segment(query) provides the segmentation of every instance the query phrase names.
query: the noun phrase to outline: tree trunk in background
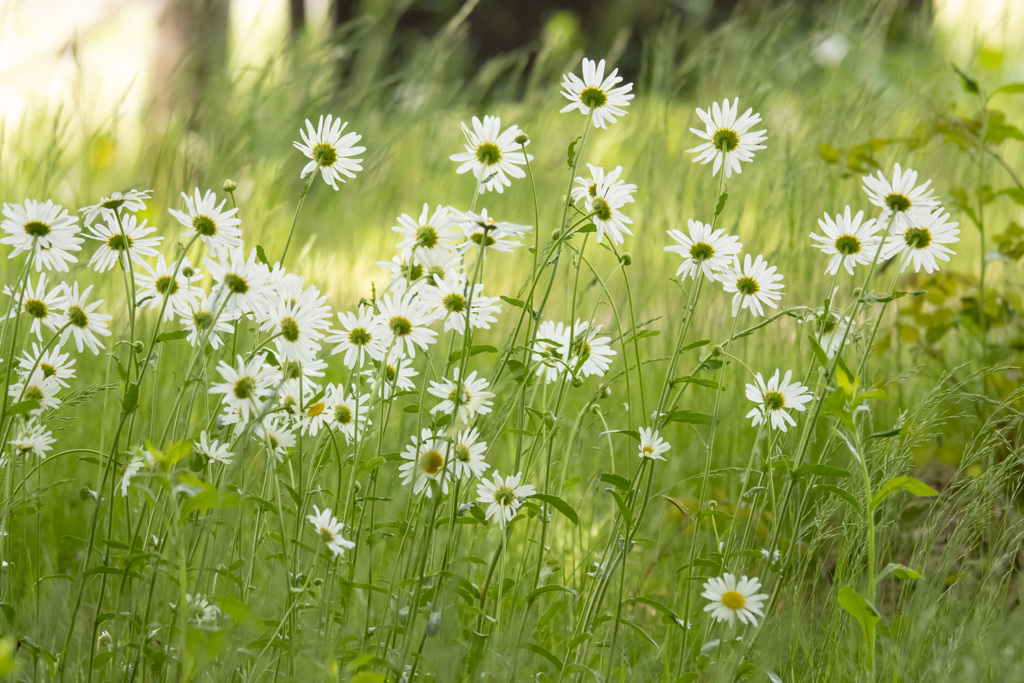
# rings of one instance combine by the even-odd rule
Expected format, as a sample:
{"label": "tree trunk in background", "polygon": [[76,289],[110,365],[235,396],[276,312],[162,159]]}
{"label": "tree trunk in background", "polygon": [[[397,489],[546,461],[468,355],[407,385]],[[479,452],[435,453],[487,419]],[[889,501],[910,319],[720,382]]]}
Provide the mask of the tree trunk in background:
{"label": "tree trunk in background", "polygon": [[163,0],[163,7],[158,20],[154,89],[155,101],[164,112],[184,107],[194,113],[195,107],[210,83],[223,77],[227,61],[229,0]]}
{"label": "tree trunk in background", "polygon": [[306,13],[305,0],[289,0],[289,16],[290,20],[289,29],[289,37],[294,40],[304,33],[306,21]]}

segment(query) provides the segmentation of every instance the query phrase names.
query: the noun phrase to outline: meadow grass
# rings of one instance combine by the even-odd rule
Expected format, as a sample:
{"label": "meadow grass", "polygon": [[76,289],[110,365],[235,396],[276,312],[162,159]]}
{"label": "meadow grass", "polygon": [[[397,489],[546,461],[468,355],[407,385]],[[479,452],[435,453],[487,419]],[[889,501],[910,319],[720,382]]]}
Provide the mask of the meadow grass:
{"label": "meadow grass", "polygon": [[[1011,224],[1021,213],[1020,95],[997,93],[972,129],[978,98],[947,63],[941,40],[915,24],[905,45],[887,38],[891,16],[873,10],[821,27],[846,33],[852,51],[830,69],[808,61],[814,39],[794,5],[781,7],[751,23],[731,21],[691,47],[671,23],[652,36],[627,114],[604,131],[561,109],[557,84],[582,58],[554,45],[530,70],[512,60],[484,65],[468,83],[456,80],[449,34],[417,48],[420,58],[390,78],[364,76],[339,93],[324,46],[310,45],[255,72],[238,73],[191,116],[153,114],[142,127],[116,118],[96,120],[70,105],[3,128],[0,199],[49,198],[74,210],[132,186],[154,190],[141,216],[160,228],[168,260],[177,257],[179,193],[234,183],[246,252],[260,244],[272,265],[282,254],[304,182],[298,173],[307,160],[290,145],[305,119],[334,112],[364,137],[363,170],[336,193],[315,176],[298,217],[285,266],[319,288],[334,310],[347,311],[388,287],[396,215],[443,203],[534,227],[539,250],[466,256],[466,273],[507,298],[497,324],[466,339],[446,332],[417,361],[416,390],[386,402],[365,383],[373,426],[350,445],[337,431],[301,436],[280,463],[247,427],[216,426],[218,363],[273,341],[244,318],[219,351],[200,351],[172,332],[182,326],[140,308],[132,335],[120,267],[101,276],[86,270],[89,242],[67,279],[95,285],[114,332],[101,355],[77,354],[76,376],[58,408],[41,415],[58,440],[45,460],[7,447],[3,478],[2,644],[0,663],[14,680],[680,680],[1024,680],[1019,631],[1021,437],[1019,349],[1020,282]],[[848,204],[875,215],[861,188],[862,175],[911,166],[932,184],[962,231],[951,262],[933,276],[880,263],[860,300],[868,264],[833,281],[807,235]],[[400,454],[423,426],[451,430],[422,381],[451,377],[454,366],[490,379],[494,410],[478,420],[491,469],[536,488],[507,527],[487,518],[470,478],[417,494],[399,479]],[[763,256],[785,276],[781,309],[735,317],[718,283],[673,279],[678,264],[665,231],[712,219]],[[543,383],[525,346],[537,327],[517,304],[555,273],[542,319],[600,323],[616,354],[605,376]],[[768,146],[726,182],[692,160],[694,109],[734,95],[764,118]],[[476,198],[472,175],[457,175],[449,155],[463,150],[459,121],[494,114],[528,134],[532,176]],[[564,192],[573,174],[587,177],[585,163],[615,167],[639,189],[625,209],[635,234],[614,252],[587,231],[566,239]],[[817,396],[787,433],[750,426],[745,384],[787,368]],[[756,625],[715,623],[704,611],[703,583],[726,572],[760,578],[768,608]],[[817,317],[825,304],[858,311],[844,353],[830,358],[816,348]],[[314,505],[331,508],[355,545],[336,557],[305,520]],[[233,444],[234,464],[207,463],[192,447],[203,428]],[[639,458],[637,429],[654,425],[671,444],[664,463]],[[361,386],[335,355],[320,383]],[[15,430],[34,407],[13,396],[2,426]],[[7,361],[29,340],[14,318],[5,327]],[[123,468],[145,448],[153,458],[121,493]],[[991,93],[1006,79],[973,65],[961,65]],[[16,288],[25,256],[7,262],[4,281]],[[985,267],[984,317],[978,315],[982,255],[998,250]],[[979,129],[996,156],[976,154]],[[884,303],[889,286],[909,295]]]}

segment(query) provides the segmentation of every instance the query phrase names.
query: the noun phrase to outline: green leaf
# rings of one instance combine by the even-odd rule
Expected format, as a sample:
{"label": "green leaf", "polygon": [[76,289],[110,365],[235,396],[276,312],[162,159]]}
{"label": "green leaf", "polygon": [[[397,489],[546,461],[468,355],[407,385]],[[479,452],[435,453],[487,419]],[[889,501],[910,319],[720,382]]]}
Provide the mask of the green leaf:
{"label": "green leaf", "polygon": [[839,591],[838,596],[839,605],[848,613],[856,619],[866,633],[868,629],[873,627],[879,620],[880,614],[872,603],[858,593],[848,585],[844,585]]}
{"label": "green leaf", "polygon": [[184,339],[189,335],[187,330],[182,329],[174,331],[162,333],[157,336],[154,343],[158,344],[159,343]]}
{"label": "green leaf", "polygon": [[714,389],[717,389],[719,385],[717,381],[691,376],[682,376],[671,380],[670,384],[674,386],[678,384],[693,384]]}
{"label": "green leaf", "polygon": [[1008,94],[1012,95],[1019,94],[1024,94],[1024,83],[1009,83],[995,89],[992,94]]}
{"label": "green leaf", "polygon": [[561,671],[563,667],[562,661],[556,656],[548,650],[537,644],[530,642],[525,642],[518,645],[519,648],[528,650],[537,654],[545,658],[554,666],[556,671]]}
{"label": "green leaf", "polygon": [[720,215],[723,210],[728,198],[728,192],[723,192],[718,199],[716,207],[714,214],[716,217]]}
{"label": "green leaf", "polygon": [[525,308],[526,305],[524,301],[502,295],[500,295],[500,299],[509,304],[515,307],[520,308]]}
{"label": "green leaf", "polygon": [[611,473],[603,473],[599,476],[599,480],[610,484],[621,490],[628,490],[631,484],[625,477]]}
{"label": "green leaf", "polygon": [[708,413],[685,410],[673,411],[665,418],[665,423],[680,422],[691,424],[710,424],[712,416]]}
{"label": "green leaf", "polygon": [[860,513],[862,509],[859,501],[849,492],[835,485],[829,484],[818,484],[815,489],[827,491],[837,496],[842,500],[849,504],[856,512]]}
{"label": "green leaf", "polygon": [[849,472],[842,468],[821,464],[813,464],[809,463],[801,466],[794,471],[794,476],[799,477],[811,476],[836,477],[846,477],[851,476]]}
{"label": "green leaf", "polygon": [[582,139],[582,137],[578,137],[569,144],[567,151],[567,165],[569,169],[573,168],[575,159],[576,147]]}
{"label": "green leaf", "polygon": [[579,518],[577,513],[571,505],[562,499],[554,495],[537,493],[531,497],[547,503],[556,509],[571,521],[575,525],[579,525]]}
{"label": "green leaf", "polygon": [[916,570],[899,563],[890,563],[878,574],[877,582],[892,572],[896,578],[903,580],[918,580],[922,578],[922,574]]}
{"label": "green leaf", "polygon": [[559,591],[571,594],[574,596],[578,596],[578,592],[571,588],[556,584],[550,584],[538,588],[532,591],[527,597],[527,602],[532,603],[540,596],[547,593]]}
{"label": "green leaf", "polygon": [[256,255],[258,260],[263,264],[270,267],[270,264],[265,253],[264,248],[260,245],[256,245]]}
{"label": "green leaf", "polygon": [[809,335],[808,338],[813,354],[818,362],[823,368],[827,368],[829,364],[829,360],[827,355],[822,348],[819,343],[814,337]]}
{"label": "green leaf", "polygon": [[139,388],[136,383],[131,383],[126,386],[124,395],[122,399],[122,409],[125,414],[130,414],[136,410],[138,406]]}
{"label": "green leaf", "polygon": [[9,416],[28,413],[40,408],[40,402],[36,399],[27,399],[29,400],[20,401],[10,406],[7,411],[7,415]]}
{"label": "green leaf", "polygon": [[[472,345],[468,352],[468,356],[471,357],[481,353],[497,353],[497,348],[491,345]],[[452,363],[462,358],[462,349],[458,349],[453,351],[449,358],[449,363]]]}
{"label": "green leaf", "polygon": [[972,94],[978,94],[980,90],[979,87],[978,82],[969,76],[964,72],[955,64],[951,63],[952,68],[960,78],[962,87],[965,92]]}
{"label": "green leaf", "polygon": [[685,351],[704,346],[710,343],[710,339],[704,339],[693,342],[683,347],[680,351]]}
{"label": "green leaf", "polygon": [[900,490],[904,490],[916,496],[923,497],[930,497],[937,496],[938,492],[923,482],[913,477],[907,476],[897,476],[886,482],[882,486],[873,496],[870,503],[870,509],[874,511],[884,499]]}

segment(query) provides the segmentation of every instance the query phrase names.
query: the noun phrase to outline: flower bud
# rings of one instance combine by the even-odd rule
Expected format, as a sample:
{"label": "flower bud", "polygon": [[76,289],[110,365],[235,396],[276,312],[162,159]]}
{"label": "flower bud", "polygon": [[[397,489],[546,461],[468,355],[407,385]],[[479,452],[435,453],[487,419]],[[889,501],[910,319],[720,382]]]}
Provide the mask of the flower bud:
{"label": "flower bud", "polygon": [[522,145],[526,144],[529,140],[528,136],[525,133],[521,132],[515,138],[514,140],[517,144]]}
{"label": "flower bud", "polygon": [[223,185],[223,190],[226,192],[231,193],[235,191],[237,187],[237,183],[230,179],[226,179]]}
{"label": "flower bud", "polygon": [[633,258],[630,252],[623,252],[620,257],[620,261],[623,266],[631,266],[633,262]]}

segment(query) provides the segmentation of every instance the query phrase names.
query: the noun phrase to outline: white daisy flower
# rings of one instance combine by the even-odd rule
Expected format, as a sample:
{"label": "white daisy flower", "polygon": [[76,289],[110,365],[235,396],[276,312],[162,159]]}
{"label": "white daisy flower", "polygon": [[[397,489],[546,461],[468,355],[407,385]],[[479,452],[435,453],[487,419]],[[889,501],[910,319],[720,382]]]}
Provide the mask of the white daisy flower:
{"label": "white daisy flower", "polygon": [[757,626],[757,617],[764,617],[763,604],[770,596],[756,592],[762,587],[758,578],[741,577],[738,582],[735,576],[725,572],[721,577],[714,577],[704,583],[702,597],[710,601],[703,611],[711,613],[711,617],[719,622],[726,622],[733,626],[737,617],[742,623]]}
{"label": "white daisy flower", "polygon": [[487,504],[486,513],[486,519],[495,518],[500,528],[504,528],[515,516],[524,499],[536,494],[536,488],[531,485],[519,485],[523,474],[519,473],[503,478],[495,471],[493,475],[493,480],[482,479],[478,485],[478,502]]}
{"label": "white daisy flower", "polygon": [[382,297],[378,304],[382,324],[383,342],[387,348],[395,348],[406,354],[411,358],[415,356],[417,347],[424,351],[437,340],[437,332],[429,328],[430,317],[416,297],[409,295],[396,297],[389,294]]}
{"label": "white daisy flower", "polygon": [[761,143],[766,140],[766,129],[755,131],[749,130],[755,125],[761,122],[761,117],[750,108],[741,116],[737,118],[738,110],[738,98],[734,98],[731,106],[727,99],[720,104],[715,101],[707,112],[699,108],[695,111],[705,125],[705,130],[690,128],[691,132],[708,141],[686,152],[696,154],[694,161],[706,164],[713,161],[713,177],[724,166],[725,178],[731,177],[732,172],[742,173],[740,162],[752,162],[753,152],[766,148]]}
{"label": "white daisy flower", "polygon": [[99,313],[95,310],[104,300],[100,300],[90,303],[86,302],[94,286],[90,285],[80,295],[77,281],[70,288],[65,281],[62,285],[64,289],[60,324],[64,329],[60,343],[65,344],[72,335],[79,354],[86,347],[96,355],[103,349],[98,336],[111,336],[107,324],[113,316],[107,314]]}
{"label": "white daisy flower", "polygon": [[414,362],[412,358],[408,358],[398,349],[392,349],[388,355],[387,360],[377,363],[377,367],[367,369],[361,373],[372,381],[372,388],[374,392],[379,392],[379,396],[385,400],[390,400],[397,392],[411,391],[415,389],[415,384],[413,380],[418,374],[414,367]]}
{"label": "white daisy flower", "polygon": [[444,378],[439,382],[431,382],[428,390],[430,394],[443,400],[432,409],[431,413],[441,413],[451,415],[457,413],[457,419],[465,423],[469,422],[470,418],[491,412],[494,393],[487,391],[489,383],[484,377],[477,377],[477,371],[472,371],[465,379],[460,382],[460,368],[455,366],[452,379]]}
{"label": "white daisy flower", "polygon": [[455,330],[460,334],[465,334],[467,322],[472,329],[489,329],[492,324],[497,322],[496,314],[501,311],[500,299],[496,297],[487,297],[482,295],[484,284],[474,284],[472,297],[469,296],[468,283],[463,275],[445,280],[435,276],[434,287],[428,287],[420,290],[420,301],[435,319],[442,319],[445,331]]}
{"label": "white daisy flower", "polygon": [[194,189],[194,198],[184,193],[181,194],[186,206],[185,212],[169,208],[169,213],[181,224],[189,229],[182,234],[182,238],[187,241],[198,235],[210,253],[215,255],[230,249],[241,249],[242,245],[241,221],[237,216],[238,208],[224,209],[227,200],[221,200],[218,205],[216,194],[208,189],[202,196],[198,187]]}
{"label": "white daisy flower", "polygon": [[652,429],[640,427],[639,432],[640,438],[639,453],[640,457],[657,460],[665,460],[662,454],[668,451],[672,446],[663,439],[658,431]]}
{"label": "white daisy flower", "polygon": [[874,259],[883,236],[875,234],[884,227],[873,219],[863,221],[864,211],[860,211],[851,218],[852,208],[847,204],[844,214],[837,214],[834,220],[826,213],[823,219],[818,219],[819,225],[825,234],[823,236],[813,233],[809,236],[816,242],[813,246],[832,258],[826,270],[826,274],[836,274],[842,265],[848,273],[852,275],[854,266],[858,264],[870,264]]}
{"label": "white daisy flower", "polygon": [[205,339],[205,343],[210,345],[214,350],[219,349],[222,343],[220,333],[229,334],[233,332],[232,322],[238,318],[238,312],[221,311],[217,301],[211,299],[205,294],[193,304],[190,311],[182,317],[182,323],[188,332],[187,340],[192,346],[196,346]]}
{"label": "white daisy flower", "polygon": [[949,256],[956,253],[944,245],[958,243],[959,228],[957,222],[949,222],[950,215],[939,208],[927,214],[920,212],[894,225],[891,238],[886,246],[888,258],[901,255],[901,271],[912,263],[916,273],[922,270],[929,274],[939,270],[938,260],[949,262]]}
{"label": "white daisy flower", "polygon": [[23,252],[32,251],[36,271],[51,270],[67,272],[69,263],[77,262],[77,257],[69,252],[80,251],[83,240],[79,235],[75,217],[69,215],[63,207],[47,200],[44,204],[27,198],[23,204],[3,204],[4,219],[0,226],[8,235],[0,239],[0,243],[11,245],[13,249],[8,258],[14,258]]}
{"label": "white daisy flower", "polygon": [[926,216],[939,207],[939,202],[930,188],[930,179],[917,186],[918,173],[912,169],[902,170],[899,164],[895,164],[891,183],[879,170],[875,176],[863,176],[863,188],[872,204],[882,209],[882,213],[878,221],[881,226],[887,226],[892,219],[894,228],[921,220],[922,215]]}
{"label": "white daisy flower", "polygon": [[313,383],[304,381],[299,378],[283,379],[277,390],[277,404],[292,426],[300,426],[314,435],[325,422],[327,418],[322,401],[308,406],[308,411],[304,408],[318,391],[318,387]]}
{"label": "white daisy flower", "polygon": [[146,449],[141,449],[125,467],[120,484],[121,493],[122,497],[126,497],[131,482],[137,474],[145,468],[150,467],[154,465],[154,460],[152,454]]}
{"label": "white daisy flower", "polygon": [[194,449],[209,462],[217,462],[225,465],[233,463],[233,455],[228,444],[223,443],[216,439],[211,439],[207,431],[202,429],[199,439],[194,441]]}
{"label": "white daisy flower", "polygon": [[289,449],[295,447],[297,440],[293,428],[283,420],[275,416],[261,420],[253,434],[253,438],[261,444],[270,449],[278,462],[282,462]]}
{"label": "white daisy flower", "polygon": [[[25,289],[22,298],[21,310],[29,315],[31,322],[30,333],[34,333],[38,339],[42,342],[42,327],[44,326],[54,333],[62,325],[58,310],[63,307],[63,284],[59,285],[48,291],[46,290],[47,278],[46,273],[41,273],[34,287],[32,283],[31,275],[27,275]],[[18,296],[16,292],[5,285],[3,293],[12,297]],[[16,316],[19,311],[13,310],[10,317]]]}
{"label": "white daisy flower", "polygon": [[592,177],[588,179],[576,177],[572,195],[575,201],[583,200],[588,214],[593,214],[591,218],[597,230],[597,242],[601,243],[606,233],[614,244],[623,244],[623,234],[629,235],[633,234],[628,227],[633,221],[620,210],[625,204],[634,202],[632,195],[638,187],[620,180],[623,167],[619,166],[606,175],[603,168],[588,164]]}
{"label": "white daisy flower", "polygon": [[529,226],[497,221],[489,217],[486,208],[479,214],[468,211],[459,213],[458,218],[459,224],[468,241],[482,249],[492,249],[499,252],[510,253],[517,247],[522,246],[522,242],[516,240],[534,228]]}
{"label": "white daisy flower", "polygon": [[191,315],[195,305],[206,294],[198,283],[202,280],[202,273],[194,268],[187,257],[183,258],[180,266],[173,262],[169,265],[162,254],[159,254],[155,267],[145,262],[140,265],[144,266],[134,274],[138,287],[137,300],[151,309],[164,309],[163,320],[171,320],[176,317],[187,318]]}
{"label": "white daisy flower", "polygon": [[345,526],[333,516],[331,508],[326,508],[321,511],[315,504],[313,507],[314,513],[307,516],[307,519],[326,546],[336,556],[341,557],[347,549],[355,548],[355,543],[342,537],[342,532]]}
{"label": "white daisy flower", "polygon": [[343,435],[347,443],[352,443],[359,439],[361,435],[370,424],[368,417],[370,397],[363,395],[347,395],[342,387],[332,385],[328,390],[323,400],[328,425]]}
{"label": "white daisy flower", "polygon": [[399,468],[402,484],[407,485],[411,482],[415,496],[425,489],[427,498],[432,497],[432,490],[427,484],[429,480],[435,480],[439,485],[443,493],[448,494],[448,472],[445,466],[447,455],[452,446],[449,442],[431,430],[423,428],[419,437],[415,437],[402,454],[402,458],[406,461]]}
{"label": "white daisy flower", "polygon": [[207,598],[201,595],[196,595],[186,594],[187,616],[189,622],[193,622],[201,626],[215,623],[220,613],[219,609],[214,605],[209,602]]}
{"label": "white daisy flower", "polygon": [[459,272],[463,266],[460,252],[422,252],[418,250],[414,255],[414,260],[422,269],[422,283],[427,286],[434,286],[436,277],[443,280],[463,275]]}
{"label": "white daisy flower", "polygon": [[144,210],[146,206],[145,200],[151,199],[151,190],[133,190],[123,193],[115,190],[110,197],[102,198],[99,203],[79,209],[79,212],[84,214],[82,218],[83,225],[91,225],[98,216],[112,216],[119,210],[123,211],[136,212]]}
{"label": "white daisy flower", "polygon": [[582,63],[583,71],[582,79],[571,73],[564,75],[562,85],[564,95],[571,103],[562,108],[561,112],[576,110],[591,117],[595,127],[605,129],[609,123],[615,123],[617,118],[626,115],[625,109],[633,98],[631,82],[618,87],[623,79],[617,75],[617,69],[613,69],[605,78],[605,60],[596,63],[592,60],[584,58]]}
{"label": "white daisy flower", "polygon": [[312,285],[304,289],[302,278],[289,279],[289,284],[277,291],[273,305],[266,310],[266,316],[261,325],[262,331],[274,333],[273,340],[280,357],[308,362],[317,355],[325,332],[330,326],[329,317],[332,311],[326,304],[326,297],[321,296],[318,288]]}
{"label": "white daisy flower", "polygon": [[265,266],[257,261],[256,250],[252,249],[247,259],[242,248],[222,250],[215,258],[209,256],[204,259],[204,264],[217,286],[217,294],[214,299],[219,303],[227,302],[225,310],[231,313],[250,313],[257,314],[265,309],[268,289],[265,283],[266,275]]}
{"label": "white daisy flower", "polygon": [[568,328],[562,322],[543,321],[538,328],[531,356],[532,361],[538,364],[536,372],[538,377],[544,376],[546,383],[554,382],[565,372],[569,369],[568,360],[568,351],[571,339]]}
{"label": "white daisy flower", "polygon": [[750,254],[746,254],[741,268],[738,257],[734,258],[733,265],[722,272],[719,278],[722,282],[724,290],[729,293],[734,293],[732,311],[732,316],[736,316],[741,308],[748,308],[753,316],[764,317],[763,304],[777,309],[777,302],[781,299],[784,286],[781,282],[783,278],[775,266],[769,266],[761,255],[752,260]]}
{"label": "white daisy flower", "polygon": [[847,330],[853,323],[852,318],[845,316],[840,317],[830,314],[824,324],[824,328],[821,332],[818,342],[827,357],[831,359],[839,351],[839,347],[845,337],[852,338],[852,332],[848,335]]}
{"label": "white daisy flower", "polygon": [[41,370],[44,377],[51,377],[62,387],[68,388],[69,384],[66,380],[72,379],[76,376],[74,368],[75,360],[70,358],[70,354],[62,353],[60,348],[56,347],[46,350],[35,342],[33,342],[30,351],[26,351],[22,357],[18,359],[19,366],[17,371],[20,378],[24,379],[35,369]]}
{"label": "white daisy flower", "polygon": [[101,242],[100,246],[93,254],[88,265],[100,273],[110,270],[117,263],[121,263],[124,268],[128,264],[120,259],[125,256],[138,264],[144,262],[144,257],[155,257],[159,253],[156,248],[163,240],[162,236],[146,237],[158,229],[153,226],[148,226],[145,219],[139,221],[134,215],[124,214],[120,218],[115,214],[105,215],[106,223],[94,223],[83,236]]}
{"label": "white daisy flower", "polygon": [[709,281],[714,281],[725,271],[742,249],[742,245],[736,236],[726,234],[723,229],[712,230],[711,225],[690,218],[688,222],[689,236],[679,230],[671,229],[666,232],[679,244],[665,247],[664,251],[678,253],[684,259],[676,273],[676,277],[696,279],[699,272]]}
{"label": "white daisy flower", "polygon": [[471,476],[481,478],[490,465],[483,459],[487,449],[487,443],[481,440],[478,430],[474,427],[460,431],[455,440],[451,461],[453,472],[453,478],[460,479]]}
{"label": "white daisy flower", "polygon": [[501,193],[505,187],[511,186],[510,176],[517,179],[525,177],[525,172],[521,167],[534,157],[524,154],[515,139],[522,133],[517,125],[513,125],[502,132],[500,118],[486,115],[482,121],[474,116],[472,120],[472,130],[464,123],[460,124],[466,139],[465,152],[451,155],[450,159],[460,164],[456,172],[460,174],[471,171],[480,183],[479,192],[494,190]]}
{"label": "white daisy flower", "polygon": [[745,416],[752,419],[752,425],[757,426],[763,422],[768,423],[771,427],[784,432],[788,430],[787,423],[791,426],[797,425],[787,410],[792,409],[802,412],[806,410],[805,404],[811,401],[813,397],[808,388],[799,382],[791,382],[792,371],[787,371],[780,381],[780,372],[778,368],[766,382],[760,372],[755,374],[755,384],[746,384],[745,392],[747,399],[758,405]]}
{"label": "white daisy flower", "polygon": [[273,370],[265,365],[266,355],[258,354],[246,363],[241,355],[237,355],[237,367],[233,367],[223,360],[218,363],[217,370],[224,381],[212,384],[209,391],[211,395],[219,394],[224,396],[225,406],[235,409],[243,422],[247,422],[261,411],[264,397],[274,385]]}
{"label": "white daisy flower", "polygon": [[45,375],[42,369],[37,368],[31,375],[9,386],[8,391],[9,396],[15,401],[28,401],[33,400],[38,402],[39,406],[30,412],[31,415],[40,415],[44,410],[58,408],[62,402],[58,397],[61,386],[54,377]]}
{"label": "white daisy flower", "polygon": [[403,214],[397,218],[399,225],[390,228],[402,236],[402,240],[396,245],[399,250],[410,250],[418,257],[428,254],[448,254],[456,250],[463,235],[457,228],[454,214],[450,208],[438,205],[431,215],[429,204],[425,203],[418,220],[413,218],[407,214]]}
{"label": "white daisy flower", "polygon": [[50,450],[55,441],[50,430],[33,419],[31,419],[22,423],[9,443],[14,450],[16,455],[22,456],[33,455],[43,459]]}
{"label": "white daisy flower", "polygon": [[348,123],[327,115],[326,120],[322,115],[315,130],[310,120],[306,120],[306,130],[300,129],[301,143],[296,141],[292,144],[307,157],[312,160],[303,169],[300,175],[302,179],[319,169],[325,182],[338,191],[337,180],[345,182],[345,178],[354,178],[357,172],[362,170],[361,159],[356,156],[366,151],[365,147],[356,145],[362,137],[354,132],[341,135]]}
{"label": "white daisy flower", "polygon": [[606,336],[598,336],[602,328],[601,324],[594,326],[587,322],[577,320],[572,335],[571,355],[568,363],[575,373],[581,373],[584,378],[594,375],[602,376],[607,372],[616,353],[610,346],[611,338]]}
{"label": "white daisy flower", "polygon": [[343,362],[346,367],[353,369],[363,366],[367,358],[379,361],[383,359],[386,349],[384,341],[385,335],[380,321],[372,309],[360,304],[356,313],[340,311],[337,315],[342,328],[325,338],[325,342],[333,347],[331,354],[344,353]]}

